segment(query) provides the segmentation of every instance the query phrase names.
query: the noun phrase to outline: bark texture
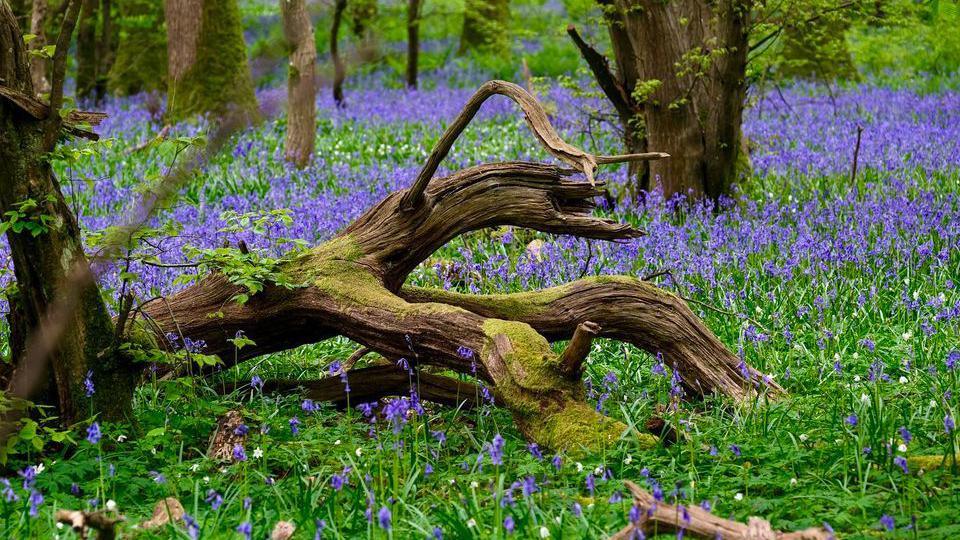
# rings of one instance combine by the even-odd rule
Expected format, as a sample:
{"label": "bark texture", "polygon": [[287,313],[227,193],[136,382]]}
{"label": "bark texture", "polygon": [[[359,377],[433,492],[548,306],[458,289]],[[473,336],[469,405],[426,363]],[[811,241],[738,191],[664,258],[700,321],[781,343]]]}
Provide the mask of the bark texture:
{"label": "bark texture", "polygon": [[573,38],[620,117],[626,146],[630,152],[644,151],[647,147],[665,151],[674,157],[669,160],[635,167],[636,191],[648,190],[659,182],[667,196],[681,194],[716,199],[728,192],[736,179],[746,85],[745,78],[748,48],[749,3],[743,0],[723,0],[716,2],[701,0],[598,0],[604,9],[617,71],[612,74],[603,58],[577,36]]}
{"label": "bark texture", "polygon": [[233,116],[242,115],[252,119],[258,116],[251,75],[247,59],[237,0],[166,0],[165,9],[168,44],[168,115],[172,121],[200,114],[223,115],[229,113]]}
{"label": "bark texture", "polygon": [[510,19],[509,0],[466,0],[463,25],[461,35],[459,53],[463,54],[472,50],[491,50],[503,52],[508,50],[509,44],[507,35]]}
{"label": "bark texture", "polygon": [[[654,353],[661,352],[680,372],[689,389],[696,394],[720,393],[742,400],[759,384],[759,377],[729,352],[677,296],[627,277],[594,278],[539,292],[497,296],[476,296],[402,287],[407,275],[433,252],[460,234],[481,228],[509,225],[598,239],[623,240],[640,236],[641,230],[593,215],[593,201],[605,188],[593,178],[597,164],[660,158],[662,154],[613,156],[593,156],[562,141],[551,126],[540,104],[521,87],[498,80],[484,84],[443,136],[410,189],[391,194],[331,240],[284,264],[283,271],[299,288],[269,287],[240,305],[230,299],[241,290],[221,274],[212,274],[193,286],[142,308],[159,341],[167,331],[206,342],[205,354],[218,354],[227,364],[342,334],[390,360],[405,358],[415,370],[428,365],[474,375],[493,389],[498,403],[510,409],[524,435],[544,446],[575,451],[603,449],[627,431],[626,426],[601,414],[586,402],[580,376],[593,335],[621,338]],[[436,180],[432,174],[482,102],[493,94],[506,95],[519,104],[534,132],[550,153],[575,169],[525,162],[494,163],[469,168]],[[389,376],[363,369],[360,394],[402,388],[407,374]],[[456,401],[462,387],[454,381],[429,379],[432,394],[444,402]],[[321,382],[314,395],[340,400],[335,383]],[[236,351],[229,340],[242,331],[257,344]],[[548,340],[573,339],[564,354],[553,353]],[[579,182],[566,178],[577,170],[591,181]],[[653,444],[652,436],[633,433],[645,445]]]}
{"label": "bark texture", "polygon": [[285,158],[302,168],[309,162],[314,146],[316,122],[316,48],[313,29],[303,0],[280,0],[283,23],[284,34],[290,54],[288,70],[287,107],[287,129],[285,143]]}
{"label": "bark texture", "polygon": [[[9,393],[16,396],[28,396],[35,388],[43,386],[46,370],[25,360],[32,351],[50,349],[49,364],[56,391],[56,402],[60,417],[66,424],[87,417],[91,405],[107,419],[119,419],[128,415],[135,375],[112,354],[115,343],[112,323],[97,286],[90,277],[89,266],[82,248],[80,229],[44,156],[54,147],[61,128],[60,109],[67,44],[78,16],[79,4],[74,1],[68,6],[65,25],[57,41],[59,54],[55,55],[50,106],[40,111],[29,99],[34,93],[29,64],[21,35],[7,4],[0,1],[0,49],[11,53],[0,55],[0,174],[0,211],[21,211],[21,219],[45,225],[39,234],[6,230],[17,286],[15,327],[11,334],[20,337],[12,344],[15,369]],[[55,344],[42,342],[37,336],[37,328],[59,316],[62,330]],[[91,399],[85,395],[83,380],[89,374],[99,390]],[[36,201],[35,208],[21,206],[25,201]],[[19,377],[16,371],[31,372],[31,376]]]}

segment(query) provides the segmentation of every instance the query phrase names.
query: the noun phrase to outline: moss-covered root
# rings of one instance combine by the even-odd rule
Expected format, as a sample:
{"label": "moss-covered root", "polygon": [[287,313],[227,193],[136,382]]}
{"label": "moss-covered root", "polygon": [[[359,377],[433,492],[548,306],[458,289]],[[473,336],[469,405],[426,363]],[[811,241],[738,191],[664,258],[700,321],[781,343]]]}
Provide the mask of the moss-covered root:
{"label": "moss-covered root", "polygon": [[610,418],[598,412],[586,402],[578,401],[569,401],[558,411],[541,418],[534,418],[529,421],[518,420],[519,426],[527,437],[546,447],[561,450],[573,456],[599,453],[614,446],[622,437],[630,444],[635,444],[642,449],[654,448],[659,441],[654,435],[638,432],[630,428],[626,424]]}
{"label": "moss-covered root", "polygon": [[648,448],[656,444],[657,438],[649,434],[629,433],[626,425],[603,415],[585,401],[582,383],[578,375],[572,378],[564,369],[560,358],[553,352],[545,338],[528,325],[522,322],[487,319],[483,326],[487,341],[482,357],[504,405],[511,410],[518,425],[527,437],[542,446],[576,455],[596,453],[608,448],[625,434],[638,440],[641,446]]}
{"label": "moss-covered root", "polygon": [[949,467],[956,463],[960,463],[960,453],[952,459],[950,455],[917,455],[907,457],[907,464],[909,472],[915,472],[928,471],[944,467]]}

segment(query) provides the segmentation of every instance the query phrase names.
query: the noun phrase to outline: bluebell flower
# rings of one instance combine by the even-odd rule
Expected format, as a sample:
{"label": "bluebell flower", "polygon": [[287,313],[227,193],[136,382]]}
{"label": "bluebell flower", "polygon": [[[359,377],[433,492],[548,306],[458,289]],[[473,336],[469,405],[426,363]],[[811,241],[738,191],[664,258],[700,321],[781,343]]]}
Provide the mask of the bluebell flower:
{"label": "bluebell flower", "polygon": [[32,490],[29,499],[29,515],[34,518],[38,516],[39,512],[39,508],[44,501],[44,497],[40,492],[36,490]]}
{"label": "bluebell flower", "polygon": [[389,531],[392,526],[392,516],[390,511],[387,506],[382,506],[378,514],[378,522],[380,527],[385,530]]}
{"label": "bluebell flower", "polygon": [[240,462],[247,460],[247,456],[245,450],[243,446],[239,444],[235,444],[233,448],[232,455],[234,460]]}
{"label": "bluebell flower", "polygon": [[219,493],[212,489],[209,489],[207,493],[205,500],[211,507],[215,511],[219,509],[224,502],[223,498]]}
{"label": "bluebell flower", "polygon": [[89,398],[93,396],[95,392],[95,388],[94,384],[92,380],[93,372],[91,369],[87,373],[83,381],[85,392],[86,397]]}
{"label": "bluebell flower", "polygon": [[537,443],[530,443],[527,448],[529,452],[534,458],[538,460],[542,460],[544,456],[540,450]]}
{"label": "bluebell flower", "polygon": [[504,438],[497,432],[489,446],[488,451],[491,461],[495,465],[503,465],[503,450],[505,443]]}

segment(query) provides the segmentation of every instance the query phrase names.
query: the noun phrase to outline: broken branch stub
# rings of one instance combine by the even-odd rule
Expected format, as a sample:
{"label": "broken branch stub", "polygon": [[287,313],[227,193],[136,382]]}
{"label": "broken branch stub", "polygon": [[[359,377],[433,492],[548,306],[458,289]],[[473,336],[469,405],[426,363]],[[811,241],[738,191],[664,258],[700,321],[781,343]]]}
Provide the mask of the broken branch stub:
{"label": "broken branch stub", "polygon": [[[449,241],[468,231],[506,225],[595,239],[627,240],[644,234],[635,228],[593,214],[594,198],[604,193],[603,184],[569,181],[571,171],[556,166],[525,162],[493,163],[472,167],[432,181],[436,168],[486,97],[500,92],[518,102],[539,141],[557,158],[573,165],[591,180],[596,164],[662,157],[659,153],[624,156],[593,156],[562,141],[535,98],[516,85],[495,80],[482,86],[438,144],[412,188],[389,195],[334,238],[281,265],[290,282],[302,285],[291,289],[269,285],[242,305],[230,300],[242,289],[221,274],[213,273],[188,288],[140,310],[151,322],[139,326],[154,332],[159,342],[164,332],[174,332],[207,343],[206,354],[218,354],[227,366],[249,358],[341,335],[386,359],[407,358],[414,367],[432,366],[475,376],[493,391],[498,405],[508,408],[523,434],[544,447],[572,451],[596,451],[626,435],[649,447],[656,438],[629,430],[625,424],[609,418],[587,403],[580,377],[593,335],[612,337],[670,355],[693,393],[718,392],[740,400],[748,394],[750,383],[739,376],[738,362],[679,298],[648,284],[637,285],[632,278],[598,278],[540,292],[476,297],[426,289],[402,288],[411,271]],[[397,395],[408,392],[406,373],[376,366],[347,373],[355,390],[380,396],[394,388]],[[423,377],[432,387],[421,396],[457,405],[462,391],[476,392],[446,377]],[[304,384],[292,381],[275,383],[291,388],[302,384],[315,399],[341,400],[340,380]],[[230,340],[240,331],[256,343],[237,351]],[[554,354],[548,340],[572,339],[563,355]]]}

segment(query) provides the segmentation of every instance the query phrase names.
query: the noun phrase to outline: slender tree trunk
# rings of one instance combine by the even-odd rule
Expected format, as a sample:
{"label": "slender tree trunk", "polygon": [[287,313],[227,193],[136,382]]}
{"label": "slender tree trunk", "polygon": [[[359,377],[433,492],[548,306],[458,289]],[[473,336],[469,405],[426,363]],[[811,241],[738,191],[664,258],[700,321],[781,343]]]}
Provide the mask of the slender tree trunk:
{"label": "slender tree trunk", "polygon": [[154,0],[124,0],[118,3],[119,16],[114,27],[118,27],[118,42],[115,57],[110,69],[108,87],[110,92],[121,95],[130,95],[144,91],[167,90],[168,61],[167,50],[168,46],[165,27],[164,6]]}
{"label": "slender tree trunk", "polygon": [[470,50],[482,49],[502,51],[506,50],[508,46],[508,28],[510,16],[509,5],[509,0],[466,0],[463,25],[460,44],[459,53],[463,54]]}
{"label": "slender tree trunk", "polygon": [[[0,212],[18,211],[21,218],[43,226],[38,235],[10,228],[6,232],[17,282],[16,317],[11,318],[16,370],[40,369],[38,365],[25,365],[22,361],[33,347],[42,347],[42,336],[35,331],[41,324],[54,318],[55,306],[68,303],[74,308],[63,312],[62,331],[49,362],[55,384],[57,412],[65,424],[90,416],[91,411],[100,412],[105,419],[120,419],[129,414],[135,375],[128,365],[119,362],[115,349],[113,324],[95,282],[88,278],[90,270],[82,245],[79,227],[44,156],[55,146],[48,135],[61,124],[56,110],[41,119],[28,115],[11,101],[0,98],[0,179]],[[0,49],[10,53],[0,56],[0,79],[8,91],[31,97],[34,93],[28,60],[22,37],[7,3],[0,1]],[[62,68],[59,77],[55,68],[51,101],[58,110],[62,95]],[[83,382],[89,371],[98,390],[91,399],[85,394]],[[35,394],[36,388],[7,388],[17,394]],[[64,59],[55,59],[54,64],[63,65]],[[81,282],[79,294],[75,288]]]}
{"label": "slender tree trunk", "polygon": [[[30,43],[29,47],[31,51],[39,51],[47,44],[45,28],[48,6],[47,0],[34,0],[32,8],[30,31],[35,37]],[[34,91],[39,95],[49,92],[49,83],[47,79],[47,60],[41,56],[33,53],[30,57],[31,80],[32,79]]]}
{"label": "slender tree trunk", "polygon": [[95,99],[97,103],[101,103],[107,94],[108,88],[109,75],[116,57],[116,50],[118,46],[118,37],[114,27],[113,8],[111,0],[100,0],[100,32],[96,53],[98,63],[97,68],[97,75],[95,87]]}
{"label": "slender tree trunk", "polygon": [[309,162],[314,146],[316,123],[315,103],[316,95],[316,48],[313,29],[303,0],[280,0],[284,33],[290,53],[288,72],[288,115],[285,148],[285,158],[302,168]]}
{"label": "slender tree trunk", "polygon": [[345,66],[339,53],[338,42],[343,13],[347,5],[346,0],[336,0],[331,29],[330,40],[330,49],[331,57],[334,68],[333,93],[334,100],[337,106],[341,107],[345,105],[342,86],[345,78]]}
{"label": "slender tree trunk", "polygon": [[76,91],[78,99],[87,99],[93,96],[97,81],[98,61],[97,55],[98,51],[97,36],[97,17],[99,9],[99,0],[83,0],[77,34],[77,68]]}
{"label": "slender tree trunk", "polygon": [[418,65],[419,49],[419,29],[422,3],[421,0],[409,0],[407,15],[407,34],[408,38],[407,49],[406,84],[409,88],[417,88]]}
{"label": "slender tree trunk", "polygon": [[580,42],[581,50],[603,86],[618,111],[629,151],[657,150],[669,153],[673,157],[633,168],[638,190],[649,189],[655,182],[661,185],[666,196],[681,194],[717,199],[728,192],[736,178],[741,136],[741,125],[746,89],[745,77],[747,58],[749,4],[741,0],[709,2],[702,0],[599,0],[604,7],[617,68],[615,76],[606,71],[605,60],[592,59]]}
{"label": "slender tree trunk", "polygon": [[223,115],[228,113],[244,115],[251,119],[257,118],[257,104],[253,91],[253,85],[246,54],[237,0],[166,0],[165,9],[168,43],[168,115],[173,121],[199,114]]}

